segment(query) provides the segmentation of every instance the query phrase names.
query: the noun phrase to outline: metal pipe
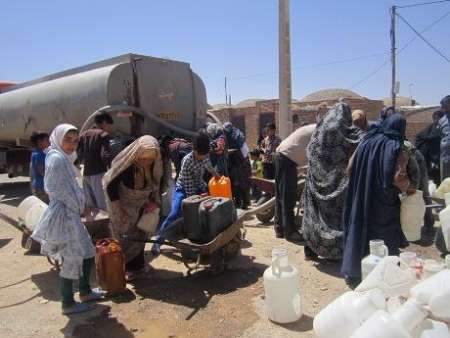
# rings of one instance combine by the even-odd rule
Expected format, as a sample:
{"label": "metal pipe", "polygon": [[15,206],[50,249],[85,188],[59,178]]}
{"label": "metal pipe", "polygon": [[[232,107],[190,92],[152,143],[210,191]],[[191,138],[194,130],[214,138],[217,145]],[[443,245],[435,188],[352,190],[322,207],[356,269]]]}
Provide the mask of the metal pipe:
{"label": "metal pipe", "polygon": [[209,117],[215,122],[213,123],[217,123],[220,126],[222,126],[222,123],[218,117],[213,113],[209,111],[206,113],[207,117]]}
{"label": "metal pipe", "polygon": [[103,113],[110,113],[114,112],[125,111],[132,112],[141,116],[144,118],[147,118],[179,134],[192,138],[196,137],[196,133],[185,129],[183,129],[168,122],[152,114],[147,113],[140,108],[126,105],[109,105],[101,108],[97,110],[88,117],[80,130],[80,133],[84,131],[87,127],[91,125],[94,117],[98,114]]}

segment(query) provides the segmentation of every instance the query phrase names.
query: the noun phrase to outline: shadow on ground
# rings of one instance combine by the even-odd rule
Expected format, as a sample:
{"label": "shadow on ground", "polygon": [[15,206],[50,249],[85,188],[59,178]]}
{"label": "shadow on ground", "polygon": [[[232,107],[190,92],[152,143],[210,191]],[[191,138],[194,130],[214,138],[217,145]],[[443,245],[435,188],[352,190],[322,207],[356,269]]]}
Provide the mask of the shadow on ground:
{"label": "shadow on ground", "polygon": [[93,311],[82,314],[69,316],[69,321],[65,327],[61,331],[65,337],[88,338],[130,338],[134,337],[134,334],[115,318],[110,316],[110,307],[102,304],[97,304],[95,309]]}
{"label": "shadow on ground", "polygon": [[299,332],[304,332],[309,331],[313,329],[313,317],[310,316],[306,314],[304,314],[298,321],[291,323],[286,324],[282,324],[274,323],[276,325],[284,328],[290,331]]}
{"label": "shadow on ground", "polygon": [[0,249],[7,245],[8,244],[10,243],[13,238],[3,238],[1,239],[0,240]]}
{"label": "shadow on ground", "polygon": [[32,282],[36,285],[39,290],[33,295],[25,299],[23,299],[11,304],[1,304],[0,309],[5,309],[10,308],[24,304],[38,297],[42,297],[48,300],[55,301],[59,300],[59,293],[57,277],[57,271],[48,271],[43,273],[33,275],[29,278],[27,278],[17,281],[11,283],[7,285],[1,285],[0,290],[4,289],[24,283],[31,279]]}
{"label": "shadow on ground", "polygon": [[48,271],[37,274],[31,275],[31,280],[37,287],[40,291],[38,295],[49,301],[60,301],[58,272],[54,269]]}
{"label": "shadow on ground", "polygon": [[334,277],[342,278],[342,276],[340,273],[341,266],[342,262],[340,261],[335,261],[319,260],[313,265],[321,272],[327,274]]}
{"label": "shadow on ground", "polygon": [[0,190],[2,195],[6,195],[5,196],[1,203],[11,206],[17,207],[24,198],[31,195],[30,184],[29,182],[5,182],[0,184]]}
{"label": "shadow on ground", "polygon": [[[134,284],[136,294],[142,297],[190,308],[193,311],[184,319],[189,320],[200,310],[207,307],[210,300],[216,295],[222,295],[227,294],[256,283],[261,276],[266,266],[255,262],[253,257],[245,256],[240,256],[237,260],[236,268],[231,268],[224,271],[221,275],[215,276],[206,270],[202,270],[189,275],[185,275],[181,272],[157,269],[153,274],[146,279],[142,280],[137,280]],[[241,267],[246,265],[246,269]],[[189,292],[185,291],[189,288]]]}

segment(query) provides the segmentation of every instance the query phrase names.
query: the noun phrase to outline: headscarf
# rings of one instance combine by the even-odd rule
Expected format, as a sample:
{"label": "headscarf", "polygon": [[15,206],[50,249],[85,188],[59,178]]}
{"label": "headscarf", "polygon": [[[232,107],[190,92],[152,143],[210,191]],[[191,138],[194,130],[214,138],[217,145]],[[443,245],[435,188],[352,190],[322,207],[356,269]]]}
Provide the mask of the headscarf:
{"label": "headscarf", "polygon": [[441,107],[442,107],[450,103],[450,95],[448,95],[444,97],[440,102]]}
{"label": "headscarf", "polygon": [[366,135],[365,139],[370,138],[378,134],[383,134],[391,139],[397,140],[401,142],[405,139],[406,125],[406,121],[404,117],[399,113],[395,113],[390,115],[385,119],[378,125],[372,128],[370,132]]}
{"label": "headscarf", "polygon": [[223,130],[222,128],[219,124],[215,123],[208,123],[206,129],[207,132],[210,138],[213,139],[213,140],[218,138],[219,136],[223,135]]}
{"label": "headscarf", "polygon": [[112,162],[111,167],[105,175],[103,179],[103,185],[104,189],[118,176],[140,158],[147,155],[148,156],[153,157],[154,161],[153,165],[152,176],[153,180],[152,185],[154,189],[159,189],[160,181],[163,173],[161,155],[158,141],[153,136],[146,135],[139,138],[128,146],[117,155]]}
{"label": "headscarf", "polygon": [[[366,115],[364,111],[359,109],[352,111],[352,120],[354,125],[363,130],[367,130],[368,129],[368,125]],[[354,123],[358,121],[363,121],[361,122],[365,125],[361,127],[356,123]]]}
{"label": "headscarf", "polygon": [[396,113],[395,108],[392,106],[388,106],[383,108],[380,113],[380,118],[381,120],[385,120],[388,117]]}
{"label": "headscarf", "polygon": [[237,128],[233,126],[231,122],[226,122],[223,126],[224,131],[227,138],[229,149],[241,149],[245,142],[245,137],[241,131]]}
{"label": "headscarf", "polygon": [[50,136],[50,149],[53,149],[58,151],[64,155],[69,161],[69,162],[73,164],[77,158],[77,154],[75,150],[72,154],[66,154],[64,150],[62,148],[62,143],[65,135],[70,131],[78,131],[78,129],[74,126],[70,124],[60,124],[53,130]]}

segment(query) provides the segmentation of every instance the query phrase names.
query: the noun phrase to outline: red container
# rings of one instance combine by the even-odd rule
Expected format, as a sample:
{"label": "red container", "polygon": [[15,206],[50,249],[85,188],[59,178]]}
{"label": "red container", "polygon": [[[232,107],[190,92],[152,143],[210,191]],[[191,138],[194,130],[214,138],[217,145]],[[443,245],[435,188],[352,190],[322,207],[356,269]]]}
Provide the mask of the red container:
{"label": "red container", "polygon": [[107,238],[108,239],[103,239],[96,242],[96,265],[97,281],[101,288],[109,294],[112,294],[124,292],[126,288],[125,271],[125,261],[123,252],[121,246],[115,239]]}

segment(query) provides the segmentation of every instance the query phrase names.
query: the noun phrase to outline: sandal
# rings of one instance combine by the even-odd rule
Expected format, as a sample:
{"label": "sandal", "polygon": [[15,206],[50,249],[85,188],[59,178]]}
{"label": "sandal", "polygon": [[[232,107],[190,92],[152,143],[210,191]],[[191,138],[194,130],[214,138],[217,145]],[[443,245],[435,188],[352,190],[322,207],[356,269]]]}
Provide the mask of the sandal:
{"label": "sandal", "polygon": [[125,274],[125,278],[126,282],[130,282],[135,280],[136,278],[136,274],[134,272],[126,271]]}
{"label": "sandal", "polygon": [[101,299],[105,296],[105,292],[100,288],[96,288],[91,290],[91,291],[92,292],[87,295],[80,296],[80,301],[83,303],[91,302],[92,301],[96,301]]}
{"label": "sandal", "polygon": [[63,306],[62,310],[62,314],[65,315],[77,314],[93,310],[95,308],[95,304],[91,304],[81,303],[76,302],[72,305],[67,306]]}

